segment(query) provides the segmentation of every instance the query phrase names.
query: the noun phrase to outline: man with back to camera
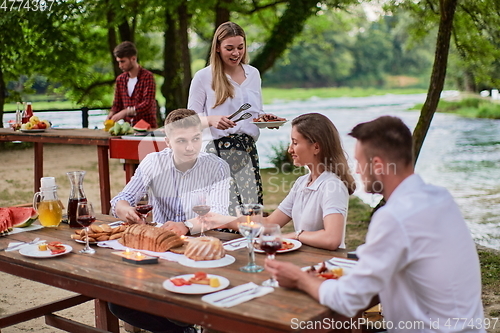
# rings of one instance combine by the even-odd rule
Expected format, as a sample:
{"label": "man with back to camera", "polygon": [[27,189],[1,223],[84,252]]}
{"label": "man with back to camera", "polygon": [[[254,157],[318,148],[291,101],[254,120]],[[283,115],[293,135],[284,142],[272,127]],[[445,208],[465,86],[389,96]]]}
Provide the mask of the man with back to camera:
{"label": "man with back to camera", "polygon": [[474,242],[458,207],[450,193],[444,188],[426,184],[414,171],[411,131],[399,118],[386,116],[355,126],[349,135],[357,139],[355,150],[357,169],[368,193],[381,193],[388,202],[373,214],[366,238],[366,243],[357,248],[359,261],[349,274],[337,280],[321,280],[301,270],[292,264],[266,259],[266,268],[277,277],[280,286],[301,289],[336,312],[352,317],[360,310],[366,309],[374,295],[379,295],[388,331],[429,332],[485,332],[481,294],[481,281],[479,261]]}
{"label": "man with back to camera", "polygon": [[115,47],[113,53],[123,73],[116,78],[115,95],[113,105],[106,119],[111,119],[116,122],[121,119],[130,122],[133,126],[142,119],[148,123],[153,128],[157,128],[156,113],[156,99],[155,101],[156,86],[153,75],[151,72],[141,67],[137,61],[137,50],[135,46],[132,42],[126,41]]}

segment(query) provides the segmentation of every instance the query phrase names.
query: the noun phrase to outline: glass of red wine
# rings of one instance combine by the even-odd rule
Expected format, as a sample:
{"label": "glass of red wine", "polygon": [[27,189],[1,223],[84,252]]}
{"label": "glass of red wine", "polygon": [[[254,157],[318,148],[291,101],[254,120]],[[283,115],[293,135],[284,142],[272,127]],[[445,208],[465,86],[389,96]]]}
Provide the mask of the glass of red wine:
{"label": "glass of red wine", "polygon": [[138,197],[138,199],[135,207],[136,211],[140,214],[142,219],[144,223],[146,223],[146,219],[153,207],[149,202],[148,191],[146,190],[145,192],[141,193]]}
{"label": "glass of red wine", "polygon": [[205,235],[204,230],[205,232],[205,220],[204,216],[210,212],[211,208],[208,202],[208,200],[207,196],[203,193],[196,193],[193,198],[192,207],[193,212],[195,212],[199,217],[201,228],[200,237],[204,237]]}
{"label": "glass of red wine", "polygon": [[92,204],[87,201],[85,202],[79,202],[76,209],[76,216],[77,222],[85,228],[85,232],[86,244],[83,249],[78,252],[86,254],[91,254],[96,253],[94,249],[90,248],[89,243],[89,227],[96,219],[93,208]]}
{"label": "glass of red wine", "polygon": [[[275,254],[282,246],[281,227],[277,224],[264,224],[261,230],[260,237],[260,248],[267,254],[267,258],[273,260],[275,259]],[[264,281],[262,284],[263,286],[276,287],[280,287],[273,275],[269,280]]]}

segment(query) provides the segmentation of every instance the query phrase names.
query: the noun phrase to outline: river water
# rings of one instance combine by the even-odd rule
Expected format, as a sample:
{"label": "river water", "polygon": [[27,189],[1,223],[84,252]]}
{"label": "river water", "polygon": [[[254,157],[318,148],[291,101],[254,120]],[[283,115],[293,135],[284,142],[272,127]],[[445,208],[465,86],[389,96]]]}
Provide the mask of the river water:
{"label": "river water", "polygon": [[[420,154],[415,171],[420,174],[426,182],[445,187],[451,192],[459,205],[476,242],[485,246],[500,249],[500,158],[500,120],[462,118],[454,115],[437,113],[434,117]],[[344,146],[350,158],[351,167],[354,167],[353,155],[355,140],[346,134],[358,123],[368,121],[383,115],[399,116],[412,130],[418,121],[419,111],[407,111],[410,107],[425,100],[425,93],[417,95],[391,95],[355,98],[311,99],[306,101],[278,102],[265,105],[265,111],[291,120],[301,114],[311,112],[322,113],[331,119],[341,134]],[[273,154],[272,148],[281,142],[288,143],[292,124],[288,122],[278,130],[263,129],[257,143],[262,167],[274,167],[269,161]],[[78,112],[58,113],[57,114],[41,113],[42,118],[51,120],[58,127],[81,127],[81,118]],[[364,193],[361,184],[355,194],[372,206],[381,199],[377,196]],[[89,128],[97,126],[101,128],[104,115],[98,111],[90,111]],[[4,123],[13,118],[10,113],[4,116]],[[58,122],[53,119],[64,119]]]}

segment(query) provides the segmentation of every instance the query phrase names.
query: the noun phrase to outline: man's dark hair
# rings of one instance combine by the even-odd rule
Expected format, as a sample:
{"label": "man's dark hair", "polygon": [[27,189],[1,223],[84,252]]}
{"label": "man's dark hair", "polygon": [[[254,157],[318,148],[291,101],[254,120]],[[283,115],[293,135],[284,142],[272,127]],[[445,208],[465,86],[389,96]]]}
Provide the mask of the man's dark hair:
{"label": "man's dark hair", "polygon": [[113,53],[116,58],[130,58],[133,56],[137,56],[137,50],[135,46],[132,42],[128,41],[125,41],[115,47]]}
{"label": "man's dark hair", "polygon": [[169,132],[173,129],[178,128],[184,128],[195,127],[197,126],[201,128],[201,121],[198,115],[195,111],[188,109],[177,109],[170,112],[167,116],[165,120],[165,131],[168,137]]}
{"label": "man's dark hair", "polygon": [[366,156],[370,159],[376,156],[380,156],[394,162],[402,162],[406,167],[413,163],[412,135],[409,129],[400,118],[389,116],[382,116],[372,121],[359,124],[352,129],[349,135],[357,139],[363,144]]}

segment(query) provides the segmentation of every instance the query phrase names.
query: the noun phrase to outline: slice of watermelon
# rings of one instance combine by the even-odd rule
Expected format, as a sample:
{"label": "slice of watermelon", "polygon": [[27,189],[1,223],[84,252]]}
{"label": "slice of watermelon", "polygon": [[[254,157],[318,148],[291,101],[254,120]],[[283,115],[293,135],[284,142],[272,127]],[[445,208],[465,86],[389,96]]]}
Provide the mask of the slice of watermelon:
{"label": "slice of watermelon", "polygon": [[0,206],[0,233],[6,232],[10,231],[9,230],[12,226],[12,214],[9,208],[1,208]]}
{"label": "slice of watermelon", "polygon": [[11,212],[12,216],[13,227],[21,228],[30,226],[37,219],[38,215],[38,213],[31,207],[10,207]]}
{"label": "slice of watermelon", "polygon": [[133,128],[136,131],[146,131],[151,129],[151,125],[147,122],[144,120],[142,119],[134,125]]}

